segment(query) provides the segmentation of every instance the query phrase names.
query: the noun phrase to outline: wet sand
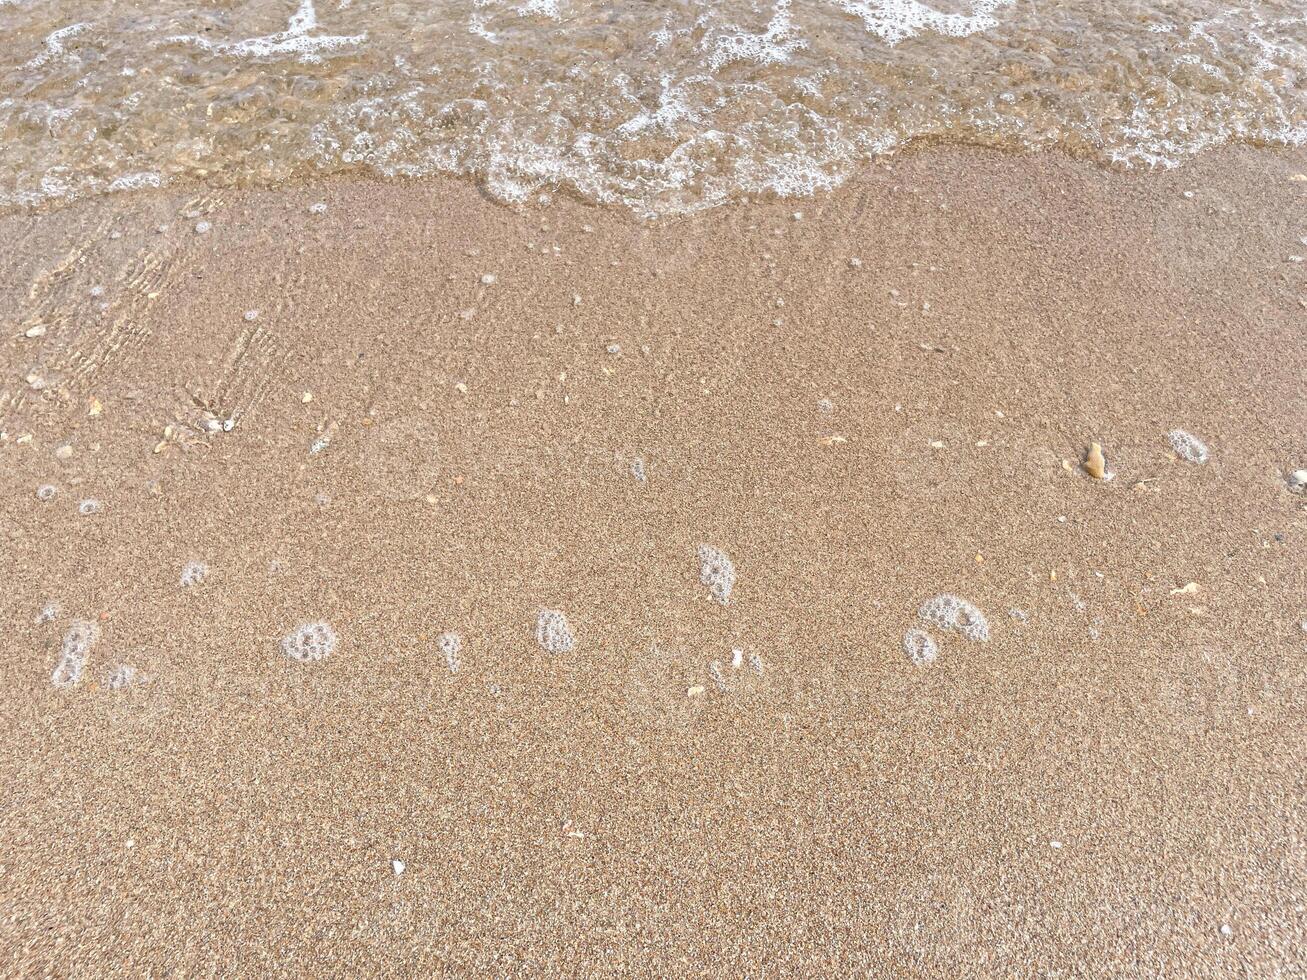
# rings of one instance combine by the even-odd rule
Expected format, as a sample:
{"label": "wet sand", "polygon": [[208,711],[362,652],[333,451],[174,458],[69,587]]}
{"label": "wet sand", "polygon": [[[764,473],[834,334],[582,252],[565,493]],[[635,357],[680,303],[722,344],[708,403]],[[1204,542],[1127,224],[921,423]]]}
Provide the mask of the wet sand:
{"label": "wet sand", "polygon": [[[145,192],[0,218],[0,498],[5,536],[0,596],[0,970],[7,974],[510,973],[586,975],[1291,976],[1307,968],[1304,741],[1307,500],[1285,478],[1307,464],[1307,264],[1306,153],[1223,149],[1175,173],[1113,174],[1057,156],[1019,157],[937,148],[892,159],[828,198],[730,207],[661,226],[572,202],[514,212],[458,181],[333,181],[272,191]],[[985,643],[922,623],[917,607],[940,592],[964,596],[989,620]],[[65,633],[79,619],[99,627],[76,686],[52,685]],[[336,637],[325,659],[287,657],[281,638],[320,620]],[[700,580],[700,546],[728,555],[735,575],[727,596]],[[561,612],[574,643],[551,654],[536,641],[541,610]],[[913,626],[930,632],[939,657],[916,667],[901,646]],[[1207,463],[1178,459],[1166,435],[1178,427],[1207,444]],[[1079,465],[1097,441],[1115,478],[1095,481]]]}

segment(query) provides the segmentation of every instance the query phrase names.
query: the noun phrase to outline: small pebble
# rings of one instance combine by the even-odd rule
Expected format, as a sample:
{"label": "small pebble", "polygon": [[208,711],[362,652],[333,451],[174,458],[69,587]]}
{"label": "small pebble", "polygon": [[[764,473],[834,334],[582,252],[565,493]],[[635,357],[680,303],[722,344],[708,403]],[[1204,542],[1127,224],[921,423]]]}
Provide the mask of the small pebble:
{"label": "small pebble", "polygon": [[207,234],[211,229],[211,224],[206,221],[201,221],[196,224],[194,229],[197,234]]}
{"label": "small pebble", "polygon": [[252,322],[258,318],[260,311],[255,309],[245,311],[243,315],[245,320],[248,322]]}
{"label": "small pebble", "polygon": [[308,209],[309,213],[316,215],[321,215],[327,213],[327,206],[325,202],[316,202],[311,204]]}
{"label": "small pebble", "polygon": [[493,285],[497,280],[495,275],[491,274],[485,274],[480,277],[480,282],[484,285]]}
{"label": "small pebble", "polygon": [[391,863],[393,871],[396,876],[400,875],[405,871],[406,867],[405,863],[401,860],[397,859],[393,859]]}
{"label": "small pebble", "polygon": [[38,324],[25,331],[25,337],[32,339],[38,338],[44,336],[47,331],[45,324]]}

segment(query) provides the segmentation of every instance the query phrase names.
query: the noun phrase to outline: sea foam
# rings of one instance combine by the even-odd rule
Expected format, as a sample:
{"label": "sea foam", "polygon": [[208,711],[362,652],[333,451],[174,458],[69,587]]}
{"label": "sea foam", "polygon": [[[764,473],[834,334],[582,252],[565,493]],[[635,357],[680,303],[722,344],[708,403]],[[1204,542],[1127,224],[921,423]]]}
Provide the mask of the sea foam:
{"label": "sea foam", "polygon": [[723,550],[708,544],[700,544],[697,550],[700,582],[707,587],[713,599],[723,605],[728,604],[734,588],[736,574],[734,564]]}
{"label": "sea foam", "polygon": [[328,623],[319,621],[302,625],[282,639],[280,644],[282,651],[287,657],[302,662],[315,662],[327,658],[335,651],[337,644],[337,636]]}
{"label": "sea foam", "polygon": [[76,686],[80,681],[85,668],[88,654],[98,640],[99,632],[97,625],[89,621],[77,621],[72,623],[63,640],[60,659],[52,674],[51,681],[56,688],[66,688]]}
{"label": "sea foam", "polygon": [[554,654],[569,652],[574,649],[576,642],[574,634],[564,613],[557,610],[542,609],[537,613],[536,630],[536,640],[539,646],[547,652]]}

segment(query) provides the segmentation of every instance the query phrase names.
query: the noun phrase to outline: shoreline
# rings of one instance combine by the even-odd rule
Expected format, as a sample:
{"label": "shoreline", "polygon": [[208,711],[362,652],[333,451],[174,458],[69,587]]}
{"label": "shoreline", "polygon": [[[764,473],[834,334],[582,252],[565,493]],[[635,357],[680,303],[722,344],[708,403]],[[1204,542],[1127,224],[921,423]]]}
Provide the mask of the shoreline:
{"label": "shoreline", "polygon": [[[823,198],[737,204],[654,225],[575,200],[513,211],[456,178],[394,183],[343,179],[264,191],[146,192],[0,218],[0,309],[6,324],[0,393],[6,540],[5,779],[16,800],[0,812],[0,901],[19,938],[0,951],[7,972],[92,970],[110,948],[127,969],[377,969],[693,973],[738,969],[1135,975],[1292,972],[1306,942],[1302,720],[1307,511],[1285,477],[1307,465],[1307,287],[1304,150],[1219,149],[1171,173],[1120,174],[1062,157],[934,147],[898,157]],[[962,595],[988,618],[986,643],[920,623],[917,607],[936,594]],[[49,683],[71,621],[98,623],[82,684],[61,691]],[[281,637],[317,620],[331,624],[337,645],[317,663],[285,657]],[[699,546],[728,554],[736,577],[724,605],[700,579]],[[575,648],[547,654],[535,639],[539,610],[564,611]],[[935,662],[916,667],[901,649],[906,630],[925,626],[940,647]],[[1172,429],[1194,432],[1211,451],[1202,465],[1175,457]],[[1094,481],[1080,465],[1091,442],[1101,443],[1114,480]],[[447,631],[462,637],[456,673],[437,645]],[[107,672],[125,663],[138,682],[111,690]],[[203,582],[179,585],[187,561],[208,566]]]}

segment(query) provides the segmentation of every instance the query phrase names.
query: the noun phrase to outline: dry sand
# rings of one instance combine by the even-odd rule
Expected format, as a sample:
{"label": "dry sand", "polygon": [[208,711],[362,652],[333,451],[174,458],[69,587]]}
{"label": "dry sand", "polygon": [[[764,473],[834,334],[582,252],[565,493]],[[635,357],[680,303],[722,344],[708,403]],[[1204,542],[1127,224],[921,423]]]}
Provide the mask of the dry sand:
{"label": "dry sand", "polygon": [[[273,191],[149,192],[0,218],[0,505],[5,533],[0,596],[0,971],[6,975],[284,974],[1074,976],[1302,976],[1307,969],[1304,735],[1307,498],[1289,491],[1284,475],[1307,464],[1307,266],[1288,257],[1307,252],[1307,154],[1223,149],[1173,174],[1112,174],[1056,156],[1014,157],[937,148],[891,160],[827,199],[737,206],[658,227],[569,202],[515,213],[460,183],[339,181]],[[987,643],[922,623],[917,607],[938,592],[964,596],[988,618]],[[51,684],[72,621],[99,624],[78,685]],[[726,603],[699,579],[701,544],[727,555],[736,575]],[[551,655],[536,639],[541,611],[559,611],[575,643]],[[1207,463],[1178,460],[1166,434],[1180,427],[1207,443]],[[935,638],[939,658],[915,667],[901,645],[912,626]],[[1094,481],[1078,465],[1097,441],[1115,479]],[[281,638],[316,621],[328,625],[290,658]]]}

